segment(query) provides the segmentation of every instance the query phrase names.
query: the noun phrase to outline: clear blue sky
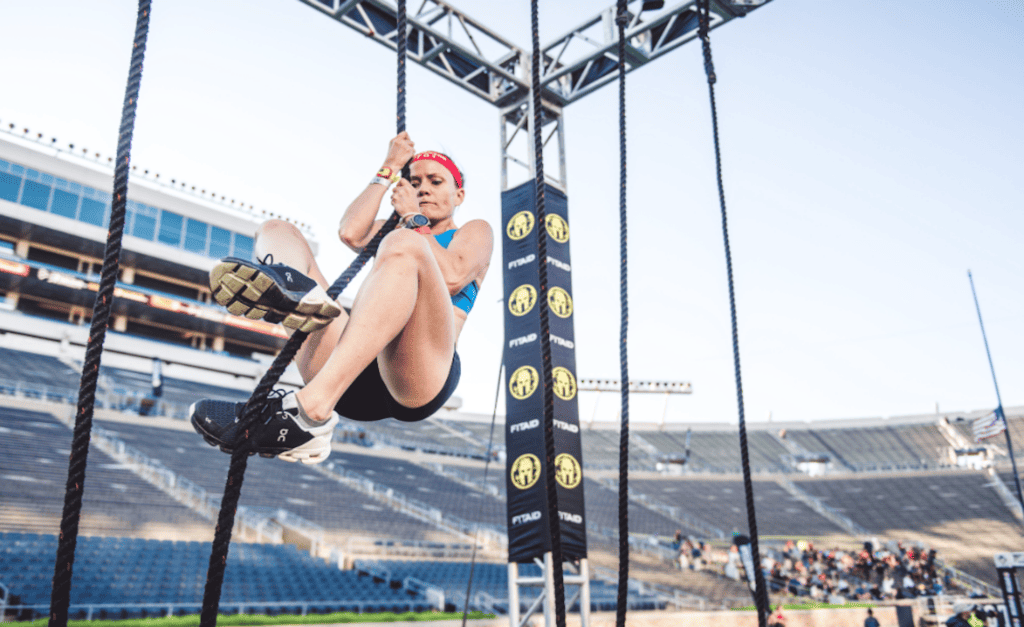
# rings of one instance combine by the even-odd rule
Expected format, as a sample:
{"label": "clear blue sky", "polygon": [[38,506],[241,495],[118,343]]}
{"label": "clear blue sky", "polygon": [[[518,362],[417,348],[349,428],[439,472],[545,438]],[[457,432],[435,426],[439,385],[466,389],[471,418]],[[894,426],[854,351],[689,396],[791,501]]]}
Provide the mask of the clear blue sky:
{"label": "clear blue sky", "polygon": [[[712,33],[725,178],[735,269],[747,419],[804,420],[914,414],[992,406],[996,402],[965,271],[974,273],[1005,405],[1024,404],[1024,120],[1024,5],[1018,0],[964,2],[826,2],[779,0]],[[337,275],[350,258],[333,236],[339,213],[379,166],[394,128],[394,54],[295,0],[154,2],[132,163],[316,225],[327,275]],[[736,422],[728,305],[707,98],[699,46],[689,44],[629,75],[631,376],[692,381],[695,394],[670,401],[668,420]],[[0,124],[13,123],[113,155],[137,5],[128,1],[30,3],[5,0]],[[578,369],[580,377],[618,377],[617,89],[610,85],[565,109]],[[409,75],[409,129],[419,147],[451,150],[467,173],[470,193],[458,219],[486,218],[499,229],[498,111],[414,64]],[[470,411],[490,412],[502,342],[499,251],[459,346],[467,367],[459,392]],[[456,6],[528,48],[529,3],[462,0]],[[587,2],[541,2],[542,41],[548,41],[610,4]],[[661,400],[635,398],[633,420],[657,418]],[[613,420],[617,401],[605,394],[596,415]],[[581,418],[593,416],[594,397],[581,399]]]}

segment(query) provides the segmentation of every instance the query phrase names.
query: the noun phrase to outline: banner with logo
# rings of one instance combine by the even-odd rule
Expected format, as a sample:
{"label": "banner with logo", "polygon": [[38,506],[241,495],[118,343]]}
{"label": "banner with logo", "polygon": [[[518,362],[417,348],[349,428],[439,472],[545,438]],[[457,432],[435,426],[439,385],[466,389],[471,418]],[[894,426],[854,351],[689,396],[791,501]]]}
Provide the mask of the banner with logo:
{"label": "banner with logo", "polygon": [[[532,181],[502,193],[503,245],[503,268],[505,311],[506,433],[507,464],[506,475],[510,562],[529,562],[550,550],[543,423],[544,419],[544,398],[539,314],[537,305],[539,277],[534,185]],[[563,556],[569,561],[586,557],[586,529],[583,492],[582,453],[579,429],[570,255],[569,251],[570,235],[566,195],[550,186],[546,188],[546,208],[547,254],[549,323],[553,373],[555,465]]]}

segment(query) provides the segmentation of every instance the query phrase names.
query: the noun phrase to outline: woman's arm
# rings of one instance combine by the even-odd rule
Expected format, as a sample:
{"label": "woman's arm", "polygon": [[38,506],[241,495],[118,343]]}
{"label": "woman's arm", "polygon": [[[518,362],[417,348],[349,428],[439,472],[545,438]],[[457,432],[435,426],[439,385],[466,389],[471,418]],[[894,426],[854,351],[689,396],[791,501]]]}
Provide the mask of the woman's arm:
{"label": "woman's arm", "polygon": [[493,233],[488,223],[482,220],[472,220],[459,228],[447,249],[438,244],[434,236],[426,236],[441,271],[450,294],[455,295],[473,280],[481,282],[489,265],[493,248]]}
{"label": "woman's arm", "polygon": [[[339,225],[339,237],[343,243],[356,252],[361,251],[370,241],[383,225],[384,221],[375,219],[388,186],[370,183],[352,202],[344,212]],[[407,132],[404,131],[391,140],[386,158],[383,165],[397,172],[414,156],[414,145]]]}

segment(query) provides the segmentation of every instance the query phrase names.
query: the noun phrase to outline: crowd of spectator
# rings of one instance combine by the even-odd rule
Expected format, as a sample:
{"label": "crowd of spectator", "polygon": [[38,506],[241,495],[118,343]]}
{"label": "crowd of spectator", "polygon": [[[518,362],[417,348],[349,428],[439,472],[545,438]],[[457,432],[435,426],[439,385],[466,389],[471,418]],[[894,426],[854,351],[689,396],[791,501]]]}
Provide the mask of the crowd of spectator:
{"label": "crowd of spectator", "polygon": [[777,552],[769,551],[762,561],[771,589],[775,592],[786,592],[795,596],[807,596],[816,601],[840,602],[844,600],[875,601],[931,596],[949,592],[952,584],[948,575],[942,577],[936,563],[936,551],[916,546],[906,547],[901,543],[893,543],[885,547],[876,547],[867,541],[860,550],[817,550],[811,541],[787,541],[784,547]]}
{"label": "crowd of spectator", "polygon": [[[868,542],[858,550],[831,549],[819,551],[812,542],[789,540],[780,549],[764,545],[761,550],[763,572],[772,593],[806,597],[818,602],[877,601],[969,592],[956,589],[948,574],[936,565],[936,550],[893,542],[885,546],[875,546]],[[736,581],[747,580],[740,549],[736,544],[720,549],[677,532],[671,546],[677,552],[678,568],[694,570],[710,569]]]}

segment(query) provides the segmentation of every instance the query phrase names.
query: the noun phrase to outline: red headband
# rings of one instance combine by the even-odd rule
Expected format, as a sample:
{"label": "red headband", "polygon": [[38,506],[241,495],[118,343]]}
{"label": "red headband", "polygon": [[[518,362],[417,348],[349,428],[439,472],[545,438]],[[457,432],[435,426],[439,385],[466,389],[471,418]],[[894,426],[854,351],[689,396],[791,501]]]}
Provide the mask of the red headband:
{"label": "red headband", "polygon": [[423,152],[418,154],[413,157],[412,161],[431,160],[440,164],[450,171],[454,178],[457,188],[463,188],[462,176],[459,170],[452,160],[444,154],[430,151],[431,152]]}

